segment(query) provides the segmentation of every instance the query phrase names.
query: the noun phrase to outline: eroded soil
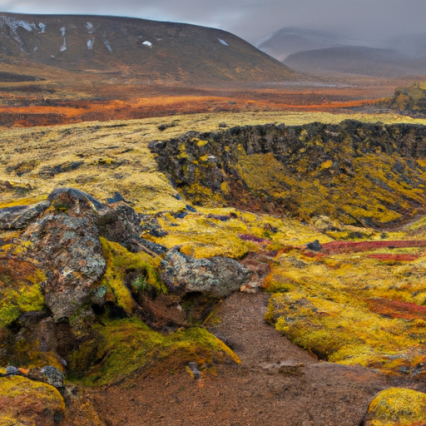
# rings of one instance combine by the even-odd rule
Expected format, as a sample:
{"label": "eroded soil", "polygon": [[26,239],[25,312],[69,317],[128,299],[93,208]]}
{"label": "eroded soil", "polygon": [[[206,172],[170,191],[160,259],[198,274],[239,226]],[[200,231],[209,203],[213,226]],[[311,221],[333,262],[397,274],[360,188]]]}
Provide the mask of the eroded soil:
{"label": "eroded soil", "polygon": [[267,307],[268,297],[264,292],[253,295],[237,293],[222,303],[213,322],[219,322],[210,330],[231,346],[241,359],[241,365],[232,364],[216,365],[217,376],[207,372],[198,381],[182,369],[174,371],[173,360],[157,369],[128,379],[122,383],[91,392],[90,396],[101,419],[108,425],[245,425],[270,425],[303,426],[318,425],[355,426],[361,423],[371,400],[377,392],[392,385],[391,380],[378,373],[358,367],[348,367],[318,361],[288,341],[264,321],[263,317]]}

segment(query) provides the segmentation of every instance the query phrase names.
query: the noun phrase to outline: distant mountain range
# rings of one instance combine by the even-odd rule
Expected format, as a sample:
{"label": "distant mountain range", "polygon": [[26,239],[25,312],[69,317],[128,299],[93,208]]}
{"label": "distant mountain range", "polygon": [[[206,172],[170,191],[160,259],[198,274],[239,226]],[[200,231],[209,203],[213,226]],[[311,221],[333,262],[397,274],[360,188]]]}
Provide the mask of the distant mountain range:
{"label": "distant mountain range", "polygon": [[22,58],[33,63],[70,70],[89,70],[102,73],[111,72],[147,76],[153,78],[179,80],[244,80],[273,81],[294,80],[298,75],[278,61],[265,54],[235,35],[220,30],[191,25],[115,17],[85,16],[24,15],[0,13],[0,54],[3,58],[0,63],[9,58]]}
{"label": "distant mountain range", "polygon": [[342,46],[354,43],[350,40],[342,38],[334,34],[330,33],[293,27],[286,27],[270,35],[259,41],[256,45],[259,49],[279,60],[282,61],[292,54],[301,52]]}
{"label": "distant mountain range", "polygon": [[360,45],[360,42],[329,33],[297,28],[284,28],[259,41],[256,45],[266,53],[281,61],[289,67],[297,71],[314,75],[335,74],[352,74],[368,76],[396,77],[407,75],[421,75],[426,74],[426,35],[394,37],[394,39],[382,42],[378,47]]}
{"label": "distant mountain range", "polygon": [[299,71],[314,74],[326,74],[335,73],[352,74],[368,76],[396,77],[406,75],[413,75],[426,74],[426,63],[425,59],[412,59],[402,54],[396,50],[386,49],[371,48],[360,46],[346,46],[317,50],[313,50],[297,53],[289,56],[284,62],[287,66]]}

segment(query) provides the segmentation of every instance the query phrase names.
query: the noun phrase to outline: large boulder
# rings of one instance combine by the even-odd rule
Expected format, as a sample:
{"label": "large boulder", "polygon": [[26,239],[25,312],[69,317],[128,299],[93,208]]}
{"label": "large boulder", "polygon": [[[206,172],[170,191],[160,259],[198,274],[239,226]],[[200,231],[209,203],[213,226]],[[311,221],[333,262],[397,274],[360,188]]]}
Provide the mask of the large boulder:
{"label": "large boulder", "polygon": [[35,260],[45,272],[47,279],[43,289],[45,298],[45,302],[51,311],[55,320],[72,317],[81,307],[88,303],[95,284],[104,274],[106,266],[102,251],[97,223],[100,211],[106,208],[103,204],[80,191],[68,188],[62,188],[51,193],[49,197],[50,206],[40,218],[28,226],[22,237],[30,242],[29,256]]}
{"label": "large boulder", "polygon": [[253,273],[233,259],[220,257],[213,257],[209,259],[195,259],[180,252],[178,246],[169,251],[162,263],[161,278],[167,286],[169,291],[182,294],[187,293],[200,292],[213,297],[222,298],[229,296],[232,292],[236,291],[244,284],[250,280]]}

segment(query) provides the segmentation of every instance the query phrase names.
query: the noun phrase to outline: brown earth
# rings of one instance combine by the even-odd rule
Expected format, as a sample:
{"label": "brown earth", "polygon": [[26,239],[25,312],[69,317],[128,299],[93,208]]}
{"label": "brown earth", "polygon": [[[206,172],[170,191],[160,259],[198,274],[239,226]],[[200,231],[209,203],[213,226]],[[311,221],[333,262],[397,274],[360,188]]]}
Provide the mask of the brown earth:
{"label": "brown earth", "polygon": [[361,368],[320,362],[295,346],[279,334],[263,320],[269,296],[263,293],[252,295],[238,293],[223,302],[212,322],[217,322],[210,329],[231,346],[241,359],[241,365],[225,364],[216,366],[217,374],[203,373],[202,378],[195,381],[184,369],[174,370],[173,360],[169,360],[168,364],[131,378],[119,384],[90,392],[89,398],[93,403],[101,419],[107,425],[235,425],[267,425],[306,426],[317,425],[356,426],[360,425],[371,401],[376,393],[390,386],[399,384],[378,373]]}
{"label": "brown earth", "polygon": [[382,99],[392,97],[397,87],[409,86],[415,77],[395,79],[353,76],[323,76],[315,81],[307,76],[296,81],[262,81],[235,81],[231,82],[206,79],[202,82],[177,81],[173,79],[135,75],[126,70],[119,70],[114,72],[86,70],[67,70],[32,62],[26,59],[0,56],[0,127],[21,127],[42,126],[94,121],[122,120],[196,113],[233,112],[287,111],[380,112],[388,108]]}

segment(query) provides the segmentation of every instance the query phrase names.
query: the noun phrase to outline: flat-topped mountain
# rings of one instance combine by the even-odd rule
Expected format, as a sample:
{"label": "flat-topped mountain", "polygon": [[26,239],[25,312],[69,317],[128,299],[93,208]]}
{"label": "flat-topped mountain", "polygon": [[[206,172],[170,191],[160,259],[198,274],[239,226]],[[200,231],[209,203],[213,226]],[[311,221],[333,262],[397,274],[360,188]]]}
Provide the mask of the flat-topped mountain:
{"label": "flat-topped mountain", "polygon": [[3,13],[0,16],[0,54],[16,58],[25,58],[33,62],[70,70],[91,70],[101,72],[119,72],[129,74],[144,75],[154,78],[221,80],[245,80],[278,81],[295,79],[298,75],[284,65],[273,59],[238,37],[225,31],[192,25],[116,17],[86,16],[24,15]]}

